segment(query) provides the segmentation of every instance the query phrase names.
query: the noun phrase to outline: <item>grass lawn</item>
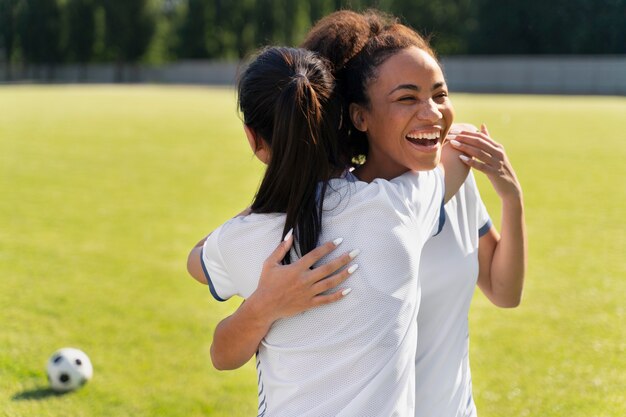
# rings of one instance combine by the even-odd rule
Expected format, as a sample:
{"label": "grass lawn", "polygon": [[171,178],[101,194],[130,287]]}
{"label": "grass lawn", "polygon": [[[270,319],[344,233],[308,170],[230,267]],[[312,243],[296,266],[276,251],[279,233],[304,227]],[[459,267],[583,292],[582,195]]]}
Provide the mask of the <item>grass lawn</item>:
{"label": "grass lawn", "polygon": [[[205,288],[186,276],[185,261],[189,248],[206,233],[246,206],[252,198],[262,169],[249,152],[235,109],[235,95],[232,89],[141,86],[2,86],[0,96],[0,416],[37,417],[253,416],[256,411],[256,378],[252,362],[237,372],[217,372],[211,367],[208,353],[214,325],[237,306],[238,302],[217,303]],[[530,244],[530,265],[522,307],[512,310],[496,309],[478,293],[471,310],[471,356],[475,399],[481,417],[524,416],[612,417],[626,415],[625,239],[626,235],[626,134],[617,129],[626,112],[626,98],[466,95],[454,95],[458,121],[487,122],[493,137],[503,142],[524,186]],[[91,357],[95,378],[81,390],[60,396],[48,391],[44,367],[50,353],[63,346],[79,347]],[[498,201],[486,180],[477,173],[483,197],[497,225],[499,217]]]}

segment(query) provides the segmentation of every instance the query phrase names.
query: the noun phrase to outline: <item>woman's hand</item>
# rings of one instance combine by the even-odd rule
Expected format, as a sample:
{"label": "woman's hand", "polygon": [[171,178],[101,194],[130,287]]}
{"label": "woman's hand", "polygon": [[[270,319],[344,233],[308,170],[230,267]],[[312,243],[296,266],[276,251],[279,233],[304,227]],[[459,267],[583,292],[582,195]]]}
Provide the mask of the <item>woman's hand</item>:
{"label": "woman's hand", "polygon": [[336,239],[315,249],[300,259],[289,265],[282,265],[281,261],[293,245],[293,236],[289,232],[285,239],[264,263],[257,290],[230,316],[222,320],[216,327],[211,348],[211,358],[215,367],[220,370],[235,369],[243,365],[255,354],[262,339],[266,335],[275,320],[294,315],[314,307],[340,300],[350,292],[349,288],[341,289],[331,293],[324,293],[339,285],[358,268],[356,264],[348,268],[343,268],[358,255],[359,250],[354,250],[316,268],[310,269],[319,260],[336,249],[343,239]]}
{"label": "woman's hand", "polygon": [[485,125],[483,123],[479,132],[474,132],[466,130],[459,131],[455,125],[448,136],[452,146],[465,154],[460,156],[461,160],[469,166],[484,173],[489,179],[500,198],[504,200],[510,198],[520,198],[522,194],[521,186],[510,162],[502,145],[491,138]]}
{"label": "woman's hand", "polygon": [[264,262],[257,290],[248,298],[247,303],[252,302],[259,306],[265,306],[265,316],[273,322],[278,319],[292,316],[312,308],[340,300],[350,292],[350,288],[339,289],[331,293],[326,292],[342,284],[358,267],[357,263],[344,269],[358,254],[360,250],[353,250],[338,257],[321,266],[312,268],[315,263],[336,249],[343,239],[339,238],[318,247],[301,258],[288,265],[281,264],[282,260],[293,245],[293,237],[290,232],[285,239],[269,257]]}

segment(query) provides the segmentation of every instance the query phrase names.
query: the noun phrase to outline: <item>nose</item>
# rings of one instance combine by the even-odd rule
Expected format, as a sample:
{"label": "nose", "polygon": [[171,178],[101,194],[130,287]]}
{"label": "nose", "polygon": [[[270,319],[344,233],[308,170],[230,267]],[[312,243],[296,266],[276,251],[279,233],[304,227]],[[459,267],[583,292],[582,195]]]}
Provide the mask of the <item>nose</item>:
{"label": "nose", "polygon": [[422,102],[422,103],[417,112],[416,116],[418,119],[427,121],[431,122],[435,122],[441,120],[443,116],[436,103],[431,99]]}

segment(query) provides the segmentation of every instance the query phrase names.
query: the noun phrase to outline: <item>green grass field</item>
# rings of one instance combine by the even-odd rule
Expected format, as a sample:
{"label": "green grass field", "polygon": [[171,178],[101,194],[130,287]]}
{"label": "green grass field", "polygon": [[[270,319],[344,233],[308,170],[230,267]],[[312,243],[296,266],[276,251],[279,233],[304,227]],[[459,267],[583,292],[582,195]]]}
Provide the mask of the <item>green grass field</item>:
{"label": "green grass field", "polygon": [[[253,416],[256,410],[256,379],[252,362],[237,372],[213,371],[208,354],[213,328],[239,302],[216,303],[205,288],[186,276],[185,263],[188,250],[205,234],[250,203],[262,169],[251,155],[235,110],[235,95],[232,89],[109,86],[85,87],[3,86],[0,95],[0,414],[9,417]],[[530,247],[529,269],[523,304],[516,310],[503,310],[493,307],[478,293],[471,310],[471,356],[475,397],[480,417],[527,416],[610,417],[626,416],[626,271],[625,248],[626,224],[626,134],[618,128],[626,113],[626,98],[468,95],[453,95],[459,121],[487,123],[493,137],[503,142],[524,186]],[[50,353],[63,346],[81,347],[92,359],[95,377],[85,388],[62,396],[48,391],[44,367]],[[499,217],[498,200],[483,177],[477,174],[482,193],[497,225]]]}

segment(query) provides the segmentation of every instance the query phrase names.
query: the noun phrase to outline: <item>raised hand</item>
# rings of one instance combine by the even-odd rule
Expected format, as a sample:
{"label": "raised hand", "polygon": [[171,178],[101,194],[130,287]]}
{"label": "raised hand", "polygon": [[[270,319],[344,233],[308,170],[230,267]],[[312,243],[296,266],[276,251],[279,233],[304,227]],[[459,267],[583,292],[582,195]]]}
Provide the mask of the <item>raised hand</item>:
{"label": "raised hand", "polygon": [[467,125],[455,125],[449,136],[451,146],[464,153],[460,157],[462,161],[471,167],[484,173],[489,179],[501,199],[513,198],[517,198],[521,197],[522,191],[521,186],[510,162],[502,145],[491,138],[486,126],[483,123],[479,131],[466,130]]}

